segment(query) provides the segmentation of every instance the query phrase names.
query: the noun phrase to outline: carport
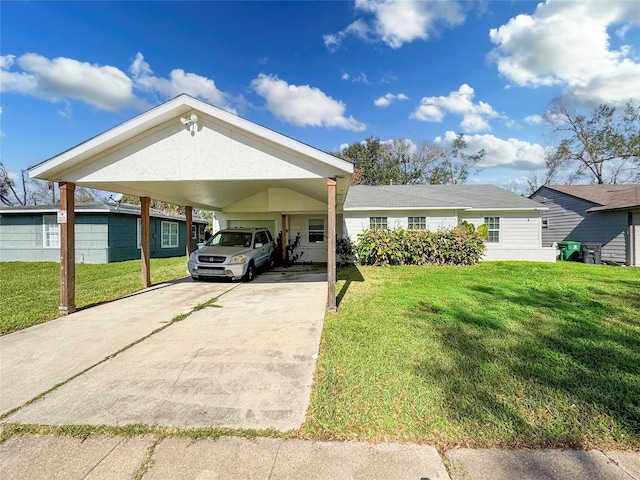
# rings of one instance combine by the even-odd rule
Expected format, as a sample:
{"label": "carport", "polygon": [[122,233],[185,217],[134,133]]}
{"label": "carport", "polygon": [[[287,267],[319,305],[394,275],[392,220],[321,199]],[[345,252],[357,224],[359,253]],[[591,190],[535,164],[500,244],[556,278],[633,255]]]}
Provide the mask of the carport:
{"label": "carport", "polygon": [[76,185],[137,196],[141,199],[141,276],[143,286],[150,287],[149,208],[150,198],[185,206],[187,221],[187,233],[191,231],[192,208],[222,212],[229,206],[266,191],[264,210],[281,216],[284,230],[286,216],[291,211],[300,212],[308,204],[317,213],[320,204],[327,214],[327,311],[336,311],[335,281],[336,277],[335,244],[336,240],[336,215],[341,211],[353,171],[352,164],[189,96],[181,95],[30,169],[30,177],[59,182],[61,199],[58,220],[60,227],[60,312],[67,313],[75,312],[75,252],[74,193]]}

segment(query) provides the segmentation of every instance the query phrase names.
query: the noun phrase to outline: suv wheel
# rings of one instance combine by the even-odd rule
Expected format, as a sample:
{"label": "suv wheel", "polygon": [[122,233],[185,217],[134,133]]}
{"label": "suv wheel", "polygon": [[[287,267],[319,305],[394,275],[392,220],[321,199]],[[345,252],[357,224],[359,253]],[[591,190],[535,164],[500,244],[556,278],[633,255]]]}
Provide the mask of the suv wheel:
{"label": "suv wheel", "polygon": [[256,273],[254,264],[252,261],[249,265],[245,274],[242,279],[246,282],[251,282],[255,277],[255,273]]}

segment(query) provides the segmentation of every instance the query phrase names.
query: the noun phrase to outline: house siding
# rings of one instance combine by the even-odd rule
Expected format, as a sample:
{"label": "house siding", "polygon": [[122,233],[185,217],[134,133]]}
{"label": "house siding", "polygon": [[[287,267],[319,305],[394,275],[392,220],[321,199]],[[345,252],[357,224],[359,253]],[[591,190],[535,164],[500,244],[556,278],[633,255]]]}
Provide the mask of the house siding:
{"label": "house siding", "polygon": [[[141,254],[137,246],[137,216],[124,214],[90,213],[75,212],[75,240],[76,244],[75,255],[76,263],[88,263],[97,264],[139,259]],[[0,214],[0,261],[27,261],[32,262],[43,261],[60,262],[60,248],[43,248],[43,215],[52,215],[56,213],[46,212],[44,213]],[[166,219],[151,217],[150,221],[151,239],[151,258],[173,257],[185,255],[187,241],[191,241],[191,232],[187,235],[185,222],[178,219]],[[161,221],[168,221],[178,223],[178,247],[162,248]]]}
{"label": "house siding", "polygon": [[455,211],[434,211],[396,210],[392,211],[376,210],[369,211],[345,212],[343,225],[344,227],[344,236],[348,236],[352,241],[357,242],[359,234],[370,228],[370,217],[387,217],[387,225],[389,229],[401,228],[408,229],[408,216],[426,217],[426,229],[433,231],[451,228],[458,224],[458,218]]}
{"label": "house siding", "polygon": [[548,226],[542,229],[542,245],[547,248],[560,241],[571,241],[600,243],[603,245],[601,255],[602,260],[623,263],[627,263],[628,211],[608,211],[587,213],[586,210],[598,204],[584,200],[550,189],[543,187],[530,198],[546,206],[550,209],[542,212],[542,219],[548,221]]}
{"label": "house siding", "polygon": [[[47,261],[58,262],[60,258],[59,248],[53,248],[43,247],[43,215],[50,215],[52,213],[37,214],[11,215],[0,215],[0,261]],[[105,218],[89,215],[76,214],[76,226],[75,230],[76,244],[76,263],[107,263],[107,248],[106,237],[107,227]]]}
{"label": "house siding", "polygon": [[388,228],[392,229],[400,227],[406,229],[408,225],[408,216],[425,216],[428,230],[448,229],[454,227],[461,221],[466,221],[476,226],[483,224],[485,217],[495,216],[500,218],[500,234],[498,243],[487,243],[483,260],[519,260],[553,262],[555,258],[555,248],[541,248],[540,227],[540,220],[538,211],[521,211],[517,212],[493,210],[481,211],[460,211],[453,213],[449,211],[415,211],[411,210],[397,211],[385,211],[373,210],[365,212],[346,212],[344,220],[345,232],[354,242],[358,240],[358,234],[369,228],[369,218],[373,216],[386,216],[388,220]]}

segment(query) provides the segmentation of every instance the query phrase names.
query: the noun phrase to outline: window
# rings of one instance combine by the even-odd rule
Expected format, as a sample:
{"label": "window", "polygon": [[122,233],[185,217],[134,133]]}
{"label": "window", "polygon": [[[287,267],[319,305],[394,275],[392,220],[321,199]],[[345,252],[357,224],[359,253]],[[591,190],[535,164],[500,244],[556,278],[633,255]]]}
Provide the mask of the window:
{"label": "window", "polygon": [[498,243],[499,241],[500,217],[484,217],[484,222],[488,227],[488,232],[487,243]]}
{"label": "window", "polygon": [[549,220],[547,219],[543,219],[542,221],[541,219],[541,224],[542,228],[548,228],[549,226]]}
{"label": "window", "polygon": [[194,239],[198,238],[197,237],[197,225],[193,224],[192,225],[192,234],[191,238]]}
{"label": "window", "polygon": [[141,239],[142,241],[141,222],[141,218],[137,218],[136,233],[136,241],[137,249],[141,249],[142,245]]}
{"label": "window", "polygon": [[266,231],[260,231],[256,233],[255,243],[260,243],[263,245],[269,244],[269,240]]}
{"label": "window", "polygon": [[370,228],[371,230],[382,229],[387,229],[387,217],[370,217]]}
{"label": "window", "polygon": [[308,230],[309,236],[309,243],[324,243],[324,236],[325,231],[324,224],[324,219],[309,219],[309,226]]}
{"label": "window", "polygon": [[43,215],[43,248],[60,248],[60,227],[57,221],[57,215]]}
{"label": "window", "polygon": [[408,216],[408,229],[411,230],[425,230],[426,228],[426,217],[414,217],[410,216],[409,218]]}
{"label": "window", "polygon": [[162,233],[162,237],[161,248],[167,248],[178,247],[178,223],[174,222],[167,222],[163,221],[161,224]]}

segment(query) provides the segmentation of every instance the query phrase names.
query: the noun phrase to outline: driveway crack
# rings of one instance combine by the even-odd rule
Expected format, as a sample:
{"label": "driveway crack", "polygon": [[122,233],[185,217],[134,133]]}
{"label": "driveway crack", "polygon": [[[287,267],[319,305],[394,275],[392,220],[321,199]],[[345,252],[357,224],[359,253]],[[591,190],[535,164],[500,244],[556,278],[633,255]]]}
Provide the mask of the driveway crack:
{"label": "driveway crack", "polygon": [[275,468],[275,466],[277,462],[280,450],[285,440],[280,440],[273,463],[270,471],[268,477],[269,480],[272,478],[273,472]]}
{"label": "driveway crack", "polygon": [[172,386],[172,388],[171,393],[175,392],[177,385],[181,378],[184,372],[195,360],[200,354],[204,348],[205,347],[201,347],[194,353],[188,361],[188,362],[184,364],[177,375],[175,380]]}

